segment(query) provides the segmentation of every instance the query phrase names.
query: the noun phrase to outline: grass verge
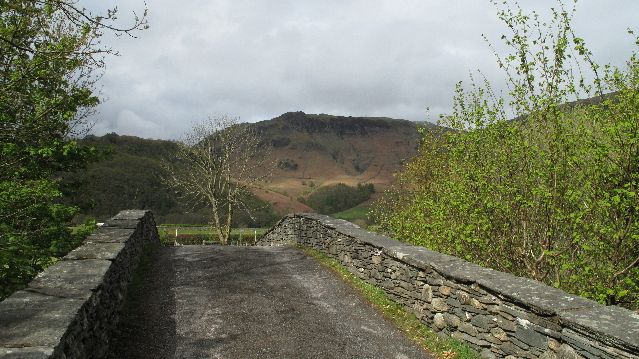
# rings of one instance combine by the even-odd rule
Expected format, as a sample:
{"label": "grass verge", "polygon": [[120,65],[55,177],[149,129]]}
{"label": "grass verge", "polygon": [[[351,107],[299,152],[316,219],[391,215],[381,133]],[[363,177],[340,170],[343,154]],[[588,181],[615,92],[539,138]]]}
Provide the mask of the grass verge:
{"label": "grass verge", "polygon": [[323,253],[305,246],[299,245],[297,247],[320,262],[321,264],[337,273],[346,282],[355,288],[387,318],[392,322],[409,337],[429,352],[442,359],[474,359],[479,358],[478,354],[468,346],[452,338],[441,337],[425,325],[413,314],[404,309],[402,305],[394,302],[379,288],[356,276],[336,260]]}

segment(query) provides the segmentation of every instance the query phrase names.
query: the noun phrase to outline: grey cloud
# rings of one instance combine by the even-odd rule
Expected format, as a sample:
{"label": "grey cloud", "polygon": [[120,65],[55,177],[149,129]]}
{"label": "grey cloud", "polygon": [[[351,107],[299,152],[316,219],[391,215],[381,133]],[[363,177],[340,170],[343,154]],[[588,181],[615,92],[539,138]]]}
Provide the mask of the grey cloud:
{"label": "grey cloud", "polygon": [[[248,121],[264,120],[288,111],[301,110],[310,113],[330,113],[344,115],[370,115],[421,120],[425,119],[427,106],[431,108],[431,118],[449,109],[455,82],[467,79],[469,70],[480,69],[499,85],[501,76],[489,49],[481,37],[482,32],[497,42],[503,30],[489,1],[383,0],[321,1],[265,0],[191,0],[187,1],[153,0],[148,2],[151,29],[140,34],[140,39],[106,37],[105,41],[120,51],[121,56],[109,58],[103,82],[103,93],[109,100],[100,105],[94,132],[99,134],[113,131],[145,137],[177,138],[194,122],[215,113],[229,113]],[[585,37],[600,61],[620,64],[630,53],[633,41],[624,34],[626,27],[635,25],[639,2],[626,0],[616,2],[613,8],[609,2],[580,2],[575,20],[577,31]],[[119,4],[123,20],[127,11],[141,7],[141,0],[126,0]],[[523,0],[522,5],[541,9],[553,5],[553,1]]]}

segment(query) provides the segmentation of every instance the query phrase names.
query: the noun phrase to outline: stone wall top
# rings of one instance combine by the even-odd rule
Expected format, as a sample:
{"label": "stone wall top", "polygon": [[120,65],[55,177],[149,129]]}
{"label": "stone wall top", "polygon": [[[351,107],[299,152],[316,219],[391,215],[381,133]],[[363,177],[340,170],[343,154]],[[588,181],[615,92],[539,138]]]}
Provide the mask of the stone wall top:
{"label": "stone wall top", "polygon": [[110,332],[117,322],[118,313],[127,285],[136,266],[144,244],[159,245],[159,240],[151,211],[126,210],[111,218],[104,226],[99,228],[84,241],[82,245],[69,253],[59,261],[45,269],[24,289],[13,294],[0,303],[0,358],[74,358],[99,357],[106,351]]}

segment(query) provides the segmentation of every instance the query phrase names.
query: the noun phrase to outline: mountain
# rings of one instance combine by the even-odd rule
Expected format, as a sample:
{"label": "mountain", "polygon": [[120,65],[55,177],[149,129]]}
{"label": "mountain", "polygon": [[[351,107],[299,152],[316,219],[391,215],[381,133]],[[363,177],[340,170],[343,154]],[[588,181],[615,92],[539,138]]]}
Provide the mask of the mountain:
{"label": "mountain", "polygon": [[[373,183],[378,194],[393,181],[393,175],[406,160],[416,153],[420,137],[417,127],[436,128],[431,124],[418,124],[408,121],[388,118],[339,116],[306,114],[302,112],[289,112],[273,119],[252,124],[263,145],[270,150],[269,159],[276,167],[271,178],[253,192],[259,199],[269,203],[278,214],[313,210],[300,201],[318,188],[339,183],[355,186],[359,183]],[[70,182],[82,184],[75,191],[71,191],[67,198],[70,202],[82,203],[83,213],[101,218],[109,216],[126,207],[150,208],[154,210],[163,222],[206,222],[203,211],[192,210],[187,204],[182,204],[161,182],[161,160],[175,150],[177,144],[171,141],[144,139],[138,137],[108,134],[103,136],[89,136],[81,141],[85,145],[94,146],[106,154],[105,159],[90,166],[85,174],[72,176]],[[265,217],[273,217],[268,212]]]}
{"label": "mountain", "polygon": [[[271,180],[263,186],[266,191],[256,193],[261,199],[276,203],[276,208],[281,212],[304,209],[298,198],[305,197],[318,187],[341,183],[356,185],[360,183],[373,183],[378,193],[393,182],[393,175],[406,160],[415,154],[419,144],[418,124],[404,120],[375,117],[353,117],[307,114],[300,112],[289,112],[268,121],[257,122],[253,125],[266,144],[270,146],[272,159],[277,164]],[[437,127],[425,123],[424,127]]]}

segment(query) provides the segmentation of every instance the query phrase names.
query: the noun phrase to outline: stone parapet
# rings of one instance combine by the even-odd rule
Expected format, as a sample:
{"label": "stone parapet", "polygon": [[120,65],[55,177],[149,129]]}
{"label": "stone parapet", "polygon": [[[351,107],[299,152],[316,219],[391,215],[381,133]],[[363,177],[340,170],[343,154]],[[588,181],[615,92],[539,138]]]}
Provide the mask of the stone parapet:
{"label": "stone parapet", "polygon": [[111,333],[118,321],[118,315],[129,283],[145,245],[159,245],[159,238],[151,211],[135,210],[126,210],[113,217],[86,239],[82,245],[42,272],[24,289],[13,294],[0,303],[0,358],[99,358],[106,353]]}
{"label": "stone parapet", "polygon": [[360,277],[384,290],[387,295],[413,312],[426,324],[434,330],[465,342],[487,358],[639,358],[639,315],[623,308],[611,306],[606,307],[588,299],[572,295],[536,281],[481,267],[458,258],[403,243],[393,239],[363,230],[352,223],[317,214],[294,214],[283,218],[260,240],[259,245],[303,244],[331,255]]}

